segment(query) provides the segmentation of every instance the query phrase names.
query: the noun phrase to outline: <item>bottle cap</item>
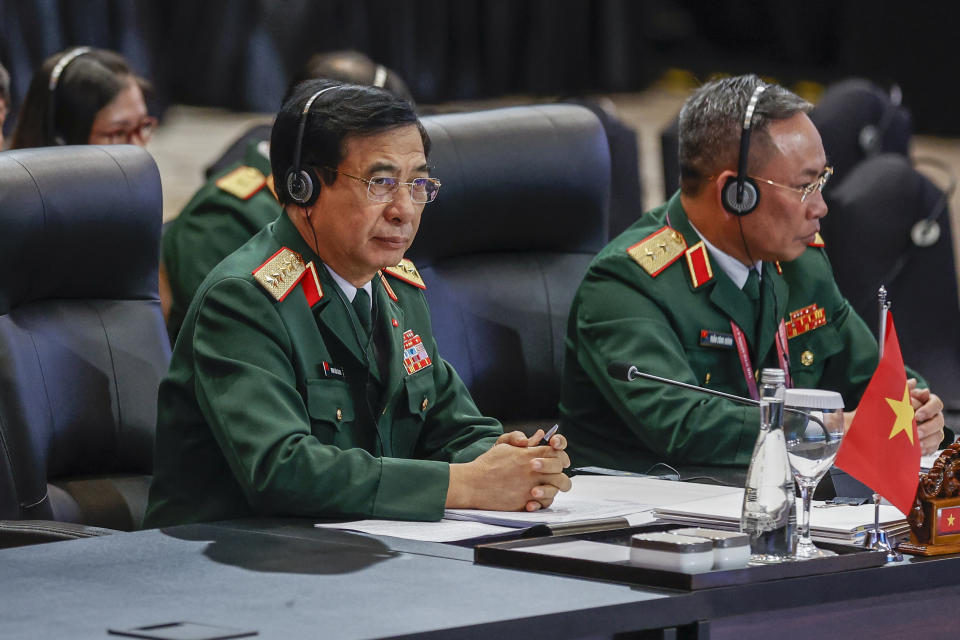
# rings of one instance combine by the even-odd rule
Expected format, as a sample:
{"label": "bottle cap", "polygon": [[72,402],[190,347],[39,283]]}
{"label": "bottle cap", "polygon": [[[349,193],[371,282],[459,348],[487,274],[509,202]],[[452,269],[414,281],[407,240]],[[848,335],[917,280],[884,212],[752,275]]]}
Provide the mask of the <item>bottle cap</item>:
{"label": "bottle cap", "polygon": [[785,384],[786,379],[784,371],[778,368],[764,368],[761,372],[761,383],[768,385],[781,385]]}
{"label": "bottle cap", "polygon": [[833,391],[814,389],[807,389],[795,388],[786,390],[784,401],[784,405],[788,407],[813,409],[822,410],[836,410],[844,408],[844,404],[841,394]]}

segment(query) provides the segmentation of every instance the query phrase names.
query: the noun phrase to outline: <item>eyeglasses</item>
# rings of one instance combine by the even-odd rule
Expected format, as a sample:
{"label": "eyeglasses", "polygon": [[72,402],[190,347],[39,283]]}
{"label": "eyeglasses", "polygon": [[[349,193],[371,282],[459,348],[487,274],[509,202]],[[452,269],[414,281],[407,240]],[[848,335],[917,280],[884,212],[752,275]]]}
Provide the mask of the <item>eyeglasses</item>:
{"label": "eyeglasses", "polygon": [[136,140],[145,145],[152,137],[158,123],[157,118],[150,116],[146,116],[137,124],[133,127],[128,129],[118,129],[101,133],[93,132],[90,137],[99,144],[127,144],[132,143]]}
{"label": "eyeglasses", "polygon": [[775,182],[771,180],[749,176],[753,179],[781,188],[790,190],[801,194],[800,202],[803,203],[807,197],[815,191],[822,191],[834,171],[832,166],[826,166],[823,172],[815,181],[800,187],[794,187]]}
{"label": "eyeglasses", "polygon": [[406,186],[410,189],[411,200],[418,204],[425,204],[434,201],[441,186],[441,182],[434,178],[416,178],[409,182],[402,182],[399,178],[386,176],[377,176],[367,179],[351,175],[332,168],[327,168],[328,170],[363,183],[367,184],[367,195],[370,200],[378,202],[392,202],[400,186]]}

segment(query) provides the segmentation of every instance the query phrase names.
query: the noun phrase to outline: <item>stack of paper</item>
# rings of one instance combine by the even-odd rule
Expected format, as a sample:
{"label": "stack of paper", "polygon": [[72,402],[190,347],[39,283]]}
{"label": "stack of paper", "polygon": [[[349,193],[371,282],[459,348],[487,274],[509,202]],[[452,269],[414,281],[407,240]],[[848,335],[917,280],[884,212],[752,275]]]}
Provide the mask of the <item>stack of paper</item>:
{"label": "stack of paper", "polygon": [[596,523],[599,527],[606,519],[621,518],[623,526],[643,524],[654,520],[653,508],[660,505],[675,504],[739,492],[742,497],[742,490],[732,488],[645,478],[602,476],[577,476],[572,479],[573,487],[569,493],[560,493],[549,508],[533,512],[509,512],[462,509],[447,510],[444,519],[439,522],[413,522],[370,520],[336,523],[319,523],[317,527],[343,529],[378,535],[384,535],[428,541],[449,542],[496,536],[538,525],[568,525],[572,523]]}
{"label": "stack of paper", "polygon": [[[820,501],[814,501],[811,511],[811,536],[816,540],[849,544],[862,544],[867,530],[872,529],[874,521],[874,506],[870,504],[855,506],[826,504]],[[739,528],[743,497],[743,490],[738,492],[707,499],[660,507],[654,510],[654,516],[663,521],[734,530]],[[890,536],[899,536],[909,530],[904,515],[893,506],[881,504],[879,521],[881,527]],[[799,522],[802,516],[802,502],[797,499],[797,517]]]}

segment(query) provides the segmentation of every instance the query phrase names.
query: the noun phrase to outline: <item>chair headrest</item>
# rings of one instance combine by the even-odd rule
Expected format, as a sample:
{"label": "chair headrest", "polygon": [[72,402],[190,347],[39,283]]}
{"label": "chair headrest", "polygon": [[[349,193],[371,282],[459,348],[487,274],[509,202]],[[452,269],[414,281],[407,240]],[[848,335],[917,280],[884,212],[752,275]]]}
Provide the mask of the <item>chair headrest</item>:
{"label": "chair headrest", "polygon": [[0,314],[32,300],[64,298],[156,299],[160,228],[162,221],[162,199],[159,174],[152,157],[144,149],[129,145],[85,145],[17,150],[0,153]]}
{"label": "chair headrest", "polygon": [[581,106],[560,104],[506,108],[488,111],[423,117],[422,121],[433,142],[429,159],[431,174],[443,183],[438,199],[425,207],[420,229],[408,255],[423,267],[445,257],[474,253],[515,251],[598,252],[606,242],[610,193],[610,160],[606,137],[599,119],[589,110]]}

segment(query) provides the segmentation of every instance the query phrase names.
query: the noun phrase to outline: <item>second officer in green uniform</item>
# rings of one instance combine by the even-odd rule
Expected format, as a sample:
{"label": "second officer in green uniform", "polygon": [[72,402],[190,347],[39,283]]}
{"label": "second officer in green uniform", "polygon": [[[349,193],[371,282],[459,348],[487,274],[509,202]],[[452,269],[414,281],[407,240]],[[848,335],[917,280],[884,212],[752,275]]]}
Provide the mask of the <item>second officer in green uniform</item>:
{"label": "second officer in green uniform", "polygon": [[[806,113],[810,105],[782,87],[762,83],[755,75],[714,81],[694,92],[680,114],[681,191],[662,206],[646,214],[612,242],[592,261],[575,297],[569,319],[561,400],[561,427],[573,443],[571,454],[577,464],[644,472],[658,462],[693,465],[748,465],[759,428],[758,408],[646,380],[623,381],[608,374],[608,365],[621,360],[649,373],[742,396],[755,395],[755,372],[764,366],[787,369],[794,386],[830,389],[842,393],[851,416],[878,362],[877,342],[837,288],[819,233],[819,220],[828,212],[820,191],[831,174],[819,135]],[[930,453],[943,438],[943,403],[922,384],[911,392],[923,449]]]}

